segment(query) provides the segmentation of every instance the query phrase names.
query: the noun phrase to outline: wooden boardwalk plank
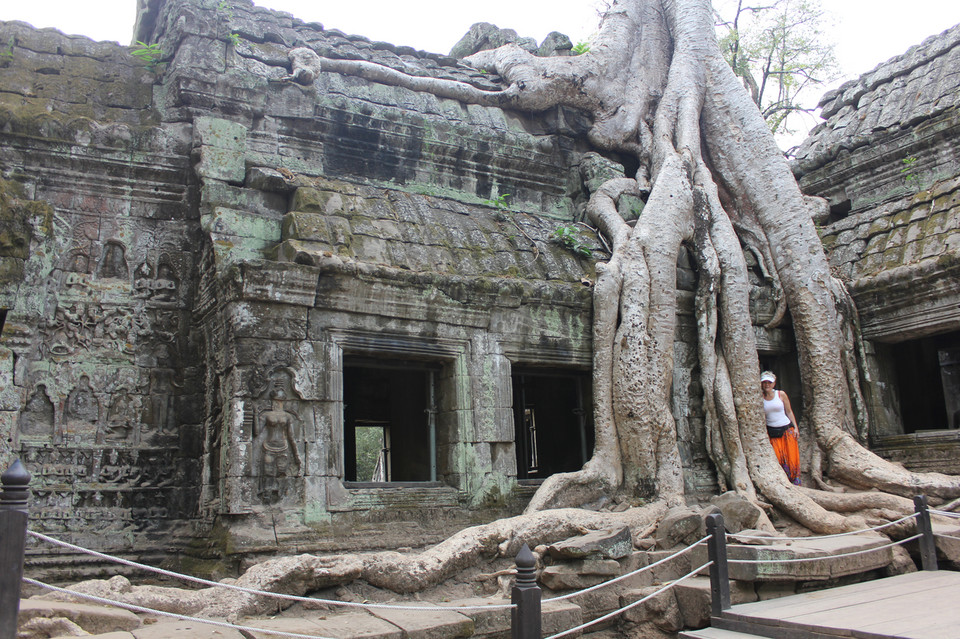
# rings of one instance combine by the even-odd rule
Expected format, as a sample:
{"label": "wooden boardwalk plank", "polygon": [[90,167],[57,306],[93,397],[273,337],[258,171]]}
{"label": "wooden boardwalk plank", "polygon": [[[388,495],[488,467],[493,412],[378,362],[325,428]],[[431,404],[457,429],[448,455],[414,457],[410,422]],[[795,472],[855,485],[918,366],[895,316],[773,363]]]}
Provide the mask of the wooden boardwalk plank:
{"label": "wooden boardwalk plank", "polygon": [[754,623],[768,628],[772,627],[858,638],[894,637],[912,639],[931,639],[960,638],[960,607],[956,604],[960,596],[960,573],[949,571],[921,572],[760,602],[736,605],[724,613],[725,617]]}
{"label": "wooden boardwalk plank", "polygon": [[917,572],[884,579],[821,590],[769,600],[735,605],[730,611],[743,615],[780,618],[786,615],[825,610],[832,608],[838,608],[897,597],[905,593],[933,590],[944,587],[960,587],[960,574],[946,571],[938,571],[929,573]]}

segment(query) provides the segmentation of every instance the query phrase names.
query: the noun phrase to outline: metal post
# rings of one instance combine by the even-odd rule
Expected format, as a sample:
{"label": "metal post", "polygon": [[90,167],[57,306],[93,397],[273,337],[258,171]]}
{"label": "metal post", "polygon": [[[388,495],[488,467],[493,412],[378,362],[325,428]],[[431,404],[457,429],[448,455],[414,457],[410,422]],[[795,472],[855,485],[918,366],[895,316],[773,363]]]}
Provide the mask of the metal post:
{"label": "metal post", "polygon": [[0,477],[2,488],[0,495],[0,572],[0,639],[15,639],[17,635],[17,626],[23,570],[27,523],[27,506],[29,490],[30,475],[18,458]]}
{"label": "metal post", "polygon": [[711,608],[712,616],[719,617],[723,610],[729,609],[731,605],[730,600],[729,580],[725,534],[725,529],[722,514],[714,513],[707,516],[706,525],[709,537],[708,544],[709,559],[712,563],[710,569],[711,591]]}
{"label": "metal post", "polygon": [[524,544],[516,558],[517,574],[515,586],[512,590],[512,602],[516,607],[511,610],[512,639],[541,639],[542,635],[541,604],[541,591],[536,581],[536,560],[528,545]]}
{"label": "metal post", "polygon": [[922,569],[926,571],[934,571],[938,570],[935,539],[933,534],[926,495],[918,495],[914,497],[914,503],[917,516],[917,526],[918,532],[922,535],[918,541],[920,552]]}

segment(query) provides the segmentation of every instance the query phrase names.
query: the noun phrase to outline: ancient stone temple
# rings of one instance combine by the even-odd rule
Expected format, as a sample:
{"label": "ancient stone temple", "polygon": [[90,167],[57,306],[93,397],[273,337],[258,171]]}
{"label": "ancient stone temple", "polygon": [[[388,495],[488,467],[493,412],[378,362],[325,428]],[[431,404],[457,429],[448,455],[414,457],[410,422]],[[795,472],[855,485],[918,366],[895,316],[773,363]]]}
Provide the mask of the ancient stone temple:
{"label": "ancient stone temple", "polygon": [[[247,553],[422,545],[471,523],[519,512],[544,476],[581,467],[591,453],[591,321],[595,263],[608,257],[604,243],[581,222],[588,194],[607,178],[630,171],[629,161],[592,154],[585,115],[562,107],[533,115],[474,105],[325,70],[309,80],[292,76],[290,51],[307,46],[326,58],[370,62],[410,75],[496,89],[500,80],[448,57],[352,36],[238,0],[141,0],[134,39],[149,46],[127,47],[0,22],[0,463],[21,457],[35,476],[32,527],[85,546],[140,556],[151,553],[217,561]],[[822,221],[825,245],[861,307],[872,443],[917,465],[936,459],[957,424],[958,341],[956,109],[960,31],[956,29],[844,88],[829,100],[826,125],[805,145],[796,168],[806,192],[829,198],[833,213]],[[705,449],[692,308],[696,281],[689,256],[681,255],[674,401],[688,496],[714,493],[716,478]],[[753,283],[752,308],[763,364],[776,367],[788,391],[797,387],[799,375],[790,328],[764,329],[777,310],[768,279],[749,254]],[[569,41],[554,37],[539,55],[569,54]],[[628,220],[643,208],[639,200],[623,207]]]}
{"label": "ancient stone temple", "polygon": [[857,305],[864,343],[859,348],[864,361],[865,407],[870,417],[870,433],[862,433],[875,450],[916,470],[960,473],[960,245],[960,25],[928,40],[825,96],[821,101],[823,122],[800,148],[794,170],[805,193],[828,198],[830,215],[818,221],[835,273],[847,281]]}
{"label": "ancient stone temple", "polygon": [[0,25],[0,41],[10,44],[0,61],[0,163],[3,225],[0,300],[4,321],[0,368],[0,424],[4,463],[19,455],[35,475],[34,527],[95,548],[141,553],[148,548],[205,550],[195,540],[213,540],[213,554],[287,548],[401,545],[436,539],[475,520],[518,511],[544,475],[579,468],[592,452],[589,374],[593,265],[604,249],[590,229],[574,224],[585,197],[579,166],[585,148],[583,116],[558,109],[533,118],[329,73],[307,86],[290,80],[290,48],[306,45],[333,57],[367,60],[424,77],[450,78],[483,87],[498,81],[449,58],[347,35],[242,2],[170,1],[142,3],[134,38],[157,46],[130,48],[13,23]]}

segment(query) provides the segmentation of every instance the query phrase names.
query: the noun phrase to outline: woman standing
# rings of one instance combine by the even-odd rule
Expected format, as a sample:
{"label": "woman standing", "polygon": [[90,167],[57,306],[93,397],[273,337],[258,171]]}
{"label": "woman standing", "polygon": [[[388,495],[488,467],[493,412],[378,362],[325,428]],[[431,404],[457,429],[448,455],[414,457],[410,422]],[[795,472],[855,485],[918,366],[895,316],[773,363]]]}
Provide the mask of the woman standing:
{"label": "woman standing", "polygon": [[771,371],[764,371],[760,376],[764,408],[768,435],[778,460],[791,482],[796,485],[801,485],[798,440],[798,426],[786,392],[774,390],[776,377]]}

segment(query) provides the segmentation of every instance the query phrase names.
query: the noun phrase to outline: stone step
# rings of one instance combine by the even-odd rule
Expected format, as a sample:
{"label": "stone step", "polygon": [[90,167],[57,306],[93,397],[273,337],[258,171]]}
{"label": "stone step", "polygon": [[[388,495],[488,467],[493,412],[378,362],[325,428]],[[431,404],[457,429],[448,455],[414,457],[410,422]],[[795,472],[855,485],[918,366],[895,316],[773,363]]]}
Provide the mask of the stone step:
{"label": "stone step", "polygon": [[761,636],[747,633],[720,629],[718,628],[706,628],[699,630],[685,631],[678,634],[679,639],[763,639]]}
{"label": "stone step", "polygon": [[[506,608],[485,609],[481,608],[459,611],[449,609],[461,606],[486,606],[509,603],[509,601],[477,598],[442,603],[423,610],[371,609],[349,609],[334,611],[287,610],[270,619],[256,618],[239,619],[237,625],[281,632],[326,637],[376,639],[457,639],[469,637],[479,639],[508,639],[511,635],[511,610]],[[248,631],[244,631],[192,621],[175,620],[167,617],[141,618],[128,611],[109,607],[68,602],[26,599],[21,601],[19,622],[21,631],[31,629],[30,637],[76,634],[78,630],[100,639],[227,639],[271,639],[278,635]],[[581,607],[565,601],[550,601],[542,604],[542,622],[545,635],[553,635],[583,623]],[[418,601],[416,606],[431,606]]]}

